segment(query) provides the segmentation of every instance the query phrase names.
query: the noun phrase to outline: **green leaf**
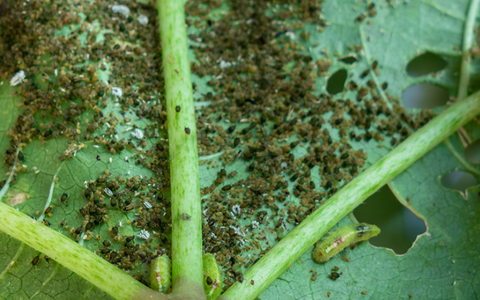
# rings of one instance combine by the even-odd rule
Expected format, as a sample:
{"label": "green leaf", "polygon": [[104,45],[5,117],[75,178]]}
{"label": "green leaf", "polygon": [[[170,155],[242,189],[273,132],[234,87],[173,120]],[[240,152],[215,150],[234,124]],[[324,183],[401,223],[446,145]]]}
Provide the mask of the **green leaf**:
{"label": "green leaf", "polygon": [[[343,176],[339,181],[326,174],[322,160],[329,147],[326,138],[312,139],[325,131],[341,148],[340,126],[333,124],[339,114],[329,102],[344,108],[339,100],[349,100],[365,109],[365,101],[357,101],[358,90],[349,89],[333,96],[330,102],[323,97],[329,77],[341,68],[347,71],[346,87],[352,79],[360,87],[367,87],[372,80],[376,87],[368,91],[367,99],[383,98],[393,114],[374,117],[370,132],[374,134],[381,120],[393,121],[413,132],[421,122],[442,111],[444,107],[431,110],[404,109],[397,102],[406,86],[428,81],[445,88],[453,95],[457,94],[463,36],[469,1],[430,0],[375,3],[375,17],[369,17],[368,3],[350,0],[321,2],[320,18],[327,23],[315,24],[319,11],[310,19],[294,9],[309,9],[304,3],[293,5],[293,14],[282,4],[268,6],[254,1],[187,3],[188,32],[191,36],[189,58],[193,62],[200,169],[204,216],[203,231],[204,251],[215,254],[227,287],[310,213],[351,179],[351,167],[340,168]],[[3,83],[0,87],[0,153],[13,152],[10,142],[35,127],[40,133],[21,141],[24,160],[18,162],[16,174],[2,200],[36,219],[44,217],[51,227],[111,261],[116,261],[110,251],[124,252],[125,240],[146,228],[153,238],[147,242],[136,236],[132,243],[139,245],[128,258],[135,256],[136,265],[129,273],[139,279],[148,279],[148,262],[160,249],[169,253],[171,233],[168,144],[165,124],[163,86],[155,8],[146,3],[121,2],[131,8],[131,19],[115,14],[104,4],[93,3],[59,4],[37,3],[26,8],[27,15],[9,8],[5,17],[0,9],[0,71]],[[314,263],[309,250],[260,295],[259,299],[328,298],[328,292],[336,299],[379,298],[450,298],[473,299],[478,293],[475,273],[479,266],[478,223],[475,187],[468,191],[468,202],[459,193],[443,188],[438,177],[455,169],[467,170],[480,179],[480,169],[463,158],[463,146],[456,133],[390,183],[400,202],[425,219],[429,232],[418,237],[411,250],[401,257],[391,251],[362,243],[322,265]],[[28,298],[50,299],[111,298],[101,290],[51,259],[47,262],[41,253],[38,265],[31,265],[37,251],[2,233],[0,237],[0,297],[5,299]],[[85,196],[85,185],[108,174],[133,179],[120,184],[119,191],[129,190],[121,201],[131,198],[134,206],[129,212],[112,205],[103,183],[96,184],[109,216],[91,229],[93,238],[83,240],[82,235],[88,223],[79,211],[89,202]],[[364,122],[356,126],[353,121],[345,127],[350,157],[356,156],[359,173],[384,157],[402,138],[401,130],[392,130],[394,139],[381,131],[381,141],[352,140],[348,134],[365,135]],[[448,62],[447,68],[434,74],[413,78],[406,74],[406,64],[425,50],[436,53]],[[10,23],[27,32],[34,32],[58,52],[20,34],[16,37],[3,26],[11,18]],[[9,87],[9,80],[19,68],[27,70],[27,80],[16,88]],[[464,127],[471,140],[480,137],[479,125],[473,121]],[[301,132],[315,116],[324,120],[320,131],[307,126],[304,141]],[[15,154],[8,154],[1,168],[7,180]],[[312,169],[303,158],[315,156],[314,148],[319,148],[322,156]],[[36,119],[28,126],[16,129],[18,115]],[[117,100],[106,87],[107,83],[112,87],[121,86],[124,96]],[[135,125],[145,133],[144,144],[131,136]],[[55,75],[53,62],[66,69],[67,80]],[[335,282],[328,277],[335,265],[344,273]],[[317,61],[332,63],[330,68],[319,75]],[[295,192],[300,179],[305,187],[312,181],[316,188]],[[40,54],[15,53],[15,49],[41,49]],[[272,138],[272,133],[282,124],[292,128]],[[378,74],[372,70],[365,76],[361,75],[375,60],[378,64]],[[261,81],[270,74],[286,76],[278,81]],[[140,13],[149,16],[149,25],[138,24]],[[338,58],[353,56],[357,60],[349,66]],[[480,65],[474,57],[471,69],[474,79]],[[254,35],[268,26],[273,28],[265,37]],[[256,13],[266,14],[276,21],[264,22]],[[282,59],[281,69],[261,65],[265,62],[274,65]],[[402,113],[416,125],[412,127],[401,120]],[[303,94],[292,100],[295,84]],[[296,40],[289,39],[284,30],[295,32]],[[121,242],[111,232],[114,226],[118,228]],[[43,108],[41,99],[56,99]],[[155,205],[152,211],[142,205],[145,201]],[[381,100],[371,100],[373,107],[383,105]],[[104,126],[94,115],[103,113]],[[281,85],[289,92],[278,97]],[[131,269],[127,262],[120,261],[122,269]],[[233,65],[221,69],[219,60]],[[123,150],[117,145],[122,138],[126,143]],[[363,22],[355,22],[361,14],[367,16]],[[110,59],[101,70],[102,61],[107,55]],[[69,194],[66,203],[60,200],[63,193]],[[389,83],[386,92],[379,87],[385,82]],[[81,93],[94,89],[94,97]],[[292,149],[286,149],[294,141],[301,141]],[[345,218],[340,225],[351,224],[351,219]],[[233,125],[237,126],[233,133],[225,133]],[[343,151],[336,149],[335,156],[339,159]],[[61,56],[76,52],[69,60]],[[268,91],[269,86],[278,87],[279,91]],[[105,248],[103,240],[107,240],[113,245]],[[260,117],[268,113],[268,117],[263,124]],[[42,79],[43,72],[54,81]],[[136,183],[145,188],[134,191]],[[52,205],[51,215],[43,213]],[[352,117],[342,113],[347,123]],[[88,129],[96,122],[99,128]],[[296,118],[296,124],[285,125]],[[270,49],[278,49],[277,57]]]}

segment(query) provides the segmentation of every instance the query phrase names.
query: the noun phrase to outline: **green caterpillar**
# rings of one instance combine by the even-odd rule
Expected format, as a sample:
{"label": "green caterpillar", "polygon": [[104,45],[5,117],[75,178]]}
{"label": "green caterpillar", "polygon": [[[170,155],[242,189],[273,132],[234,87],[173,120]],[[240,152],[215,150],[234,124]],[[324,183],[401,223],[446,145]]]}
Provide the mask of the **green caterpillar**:
{"label": "green caterpillar", "polygon": [[207,298],[207,300],[213,300],[217,298],[220,294],[222,290],[223,281],[221,280],[221,276],[219,268],[215,258],[212,254],[208,253],[203,256],[204,283],[204,287]]}
{"label": "green caterpillar", "polygon": [[158,257],[151,262],[150,269],[150,282],[151,288],[157,291],[164,293],[169,293],[171,286],[171,266],[172,266],[170,258],[166,254],[162,254],[164,255]]}
{"label": "green caterpillar", "polygon": [[[221,294],[223,283],[218,265],[215,258],[212,254],[208,253],[203,256],[204,283],[204,287],[207,299],[208,300],[214,300]],[[150,268],[150,284],[152,289],[165,293],[170,292],[171,284],[171,259],[165,254],[152,261]]]}
{"label": "green caterpillar", "polygon": [[364,223],[360,223],[358,224],[354,224],[342,227],[330,233],[324,238],[317,242],[315,248],[312,253],[314,260],[319,263],[324,263],[336,255],[350,245],[358,242],[367,240],[379,234],[380,230],[377,226]]}

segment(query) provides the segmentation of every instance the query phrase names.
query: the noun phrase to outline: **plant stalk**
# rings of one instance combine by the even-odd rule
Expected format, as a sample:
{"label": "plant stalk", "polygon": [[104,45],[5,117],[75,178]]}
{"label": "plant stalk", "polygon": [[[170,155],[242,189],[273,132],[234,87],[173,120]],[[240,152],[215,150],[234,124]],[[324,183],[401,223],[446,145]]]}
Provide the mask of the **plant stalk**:
{"label": "plant stalk", "polygon": [[113,265],[89,250],[81,246],[65,236],[55,231],[6,204],[0,202],[0,230],[41,252],[47,255],[52,259],[71,270],[107,293],[116,299],[123,299],[127,300],[136,299],[154,299],[159,300],[168,298],[160,293],[156,293]]}
{"label": "plant stalk", "polygon": [[[356,177],[328,200],[277,244],[244,275],[243,283],[238,282],[233,285],[224,293],[220,299],[230,299],[234,300],[249,299],[254,299],[286,269],[337,223],[367,198],[407,168],[460,127],[480,113],[480,91],[463,100],[456,103],[416,132],[388,154],[369,168]],[[253,279],[254,285],[250,284]]]}
{"label": "plant stalk", "polygon": [[206,297],[203,288],[201,203],[200,194],[197,140],[190,68],[187,52],[188,51],[184,7],[185,1],[167,0],[157,0],[157,6],[160,24],[160,33],[162,50],[163,72],[165,82],[170,164],[170,172],[172,220],[172,269],[173,293],[180,295]]}
{"label": "plant stalk", "polygon": [[470,77],[470,59],[471,61],[470,48],[472,47],[474,27],[478,10],[480,0],[471,0],[470,3],[465,24],[463,37],[462,48],[462,58],[460,75],[458,93],[457,97],[457,101],[463,100],[468,94],[468,88]]}

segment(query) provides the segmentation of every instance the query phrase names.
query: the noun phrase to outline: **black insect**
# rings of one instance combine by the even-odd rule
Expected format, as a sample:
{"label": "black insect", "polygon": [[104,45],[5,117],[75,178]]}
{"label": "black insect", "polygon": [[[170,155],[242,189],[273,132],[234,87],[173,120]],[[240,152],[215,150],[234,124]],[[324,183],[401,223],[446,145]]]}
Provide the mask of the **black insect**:
{"label": "black insect", "polygon": [[31,264],[35,266],[36,265],[38,264],[40,259],[40,255],[35,256],[32,260],[31,263]]}

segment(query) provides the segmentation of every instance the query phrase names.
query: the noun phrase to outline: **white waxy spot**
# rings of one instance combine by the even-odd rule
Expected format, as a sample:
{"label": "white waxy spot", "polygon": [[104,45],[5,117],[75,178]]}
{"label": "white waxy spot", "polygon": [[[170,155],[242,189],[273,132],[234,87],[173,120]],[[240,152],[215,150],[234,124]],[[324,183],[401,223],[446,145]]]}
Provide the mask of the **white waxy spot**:
{"label": "white waxy spot", "polygon": [[147,230],[143,229],[142,229],[140,233],[137,235],[138,237],[146,240],[150,237],[150,233]]}
{"label": "white waxy spot", "polygon": [[111,197],[112,195],[113,197],[113,193],[109,188],[105,188],[104,190],[105,194],[106,194]]}
{"label": "white waxy spot", "polygon": [[282,168],[285,169],[288,167],[288,163],[286,162],[282,162],[281,165]]}
{"label": "white waxy spot", "polygon": [[20,70],[11,78],[10,83],[11,86],[16,86],[22,83],[26,77],[25,72],[22,70]]}
{"label": "white waxy spot", "polygon": [[112,87],[112,94],[115,96],[120,98],[121,96],[122,98],[123,93],[122,89],[119,87]]}
{"label": "white waxy spot", "polygon": [[125,5],[117,4],[113,5],[112,5],[111,9],[113,12],[118,14],[119,13],[125,16],[126,17],[128,17],[130,13],[130,8]]}
{"label": "white waxy spot", "polygon": [[135,129],[135,130],[131,132],[131,136],[135,138],[140,140],[141,139],[144,137],[144,134],[142,130],[138,128]]}
{"label": "white waxy spot", "polygon": [[285,35],[291,39],[291,40],[295,40],[296,39],[296,35],[293,31],[287,30],[286,32],[285,30]]}
{"label": "white waxy spot", "polygon": [[245,233],[242,232],[240,226],[236,226],[230,225],[229,228],[233,230],[235,234],[240,236],[245,237]]}
{"label": "white waxy spot", "polygon": [[252,228],[258,228],[259,226],[259,222],[254,220],[252,222]]}
{"label": "white waxy spot", "polygon": [[152,204],[151,204],[148,202],[144,202],[143,204],[147,209],[151,209],[152,208]]}
{"label": "white waxy spot", "polygon": [[145,15],[140,14],[138,18],[138,22],[142,25],[147,25],[149,21],[147,16]]}
{"label": "white waxy spot", "polygon": [[109,159],[109,163],[112,163],[113,162],[113,158],[111,156]]}
{"label": "white waxy spot", "polygon": [[235,205],[232,207],[232,211],[235,215],[239,215],[241,211],[240,207],[239,205]]}
{"label": "white waxy spot", "polygon": [[226,68],[231,67],[232,63],[230,62],[226,62],[228,61],[221,60],[219,64],[219,66],[221,69],[225,69]]}

